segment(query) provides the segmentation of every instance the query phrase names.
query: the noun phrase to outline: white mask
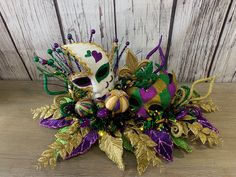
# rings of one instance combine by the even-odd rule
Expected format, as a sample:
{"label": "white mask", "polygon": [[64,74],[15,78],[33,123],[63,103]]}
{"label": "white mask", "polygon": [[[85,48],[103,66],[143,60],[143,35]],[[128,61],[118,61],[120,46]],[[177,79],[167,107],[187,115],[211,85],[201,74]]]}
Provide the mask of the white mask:
{"label": "white mask", "polygon": [[[112,89],[114,88],[114,74],[111,60],[113,59],[113,55],[112,57],[108,57],[106,53],[101,47],[94,43],[74,43],[62,46],[62,48],[66,50],[71,55],[75,58],[81,67],[82,71],[83,72],[73,74],[70,78],[74,85],[79,88],[84,89],[93,87],[92,88],[93,93],[92,94],[94,99],[101,97],[102,97]],[[76,70],[76,66],[73,66],[73,69]]]}

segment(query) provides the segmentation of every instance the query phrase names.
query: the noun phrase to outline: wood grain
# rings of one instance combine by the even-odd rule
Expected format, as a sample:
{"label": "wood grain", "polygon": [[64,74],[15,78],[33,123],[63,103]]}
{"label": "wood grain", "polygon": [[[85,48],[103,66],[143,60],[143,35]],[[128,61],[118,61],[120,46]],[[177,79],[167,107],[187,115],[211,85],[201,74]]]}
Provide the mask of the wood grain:
{"label": "wood grain", "polygon": [[4,24],[3,20],[0,15],[0,42],[1,46],[0,51],[0,79],[18,79],[29,80],[30,78],[22,61],[16,50],[12,41],[5,25]]}
{"label": "wood grain", "polygon": [[[170,22],[172,6],[172,0],[164,0],[166,1],[158,0],[150,0],[146,1],[140,0],[116,0],[116,12],[118,35],[119,40],[122,41],[124,46],[126,41],[130,41],[130,47],[134,52],[134,53],[138,54],[139,58],[145,58],[148,52],[158,44],[160,36],[163,35],[163,41],[162,46],[165,52],[166,51]],[[153,60],[157,61],[157,55],[154,55]],[[124,62],[124,59],[122,59],[121,66]]]}
{"label": "wood grain", "polygon": [[225,1],[217,0],[200,0],[196,1],[186,0],[178,0],[176,10],[173,29],[172,40],[168,61],[169,61],[169,69],[175,71],[179,80],[184,82],[188,81],[192,81],[204,77],[206,77],[210,66],[211,62],[223,24],[226,13],[230,3],[230,0],[223,0]]}
{"label": "wood grain", "polygon": [[211,71],[210,70],[210,75],[214,75],[218,76],[217,79],[218,82],[235,82],[236,80],[236,33],[235,29],[236,25],[236,1],[234,0],[231,6],[228,17],[226,20],[226,23],[223,29],[222,35],[220,40],[219,42],[219,46],[216,52]]}
{"label": "wood grain", "polygon": [[[99,150],[97,146],[94,147],[84,155],[65,161],[59,162],[55,170],[48,170],[36,171],[33,166],[41,153],[54,139],[55,130],[47,129],[39,126],[37,121],[32,120],[32,116],[30,112],[30,108],[35,108],[47,104],[51,104],[53,97],[45,95],[43,91],[41,82],[14,81],[0,81],[0,144],[0,176],[3,177],[57,177],[61,176],[70,177],[82,176],[91,177],[116,177],[121,176],[128,177],[139,176],[136,171],[136,161],[134,155],[126,152],[124,157],[126,168],[125,172],[120,171],[106,156],[104,153]],[[143,174],[143,177],[214,177],[236,177],[235,169],[236,163],[236,136],[235,132],[236,122],[236,113],[235,109],[236,99],[236,84],[215,84],[212,96],[212,98],[219,107],[220,111],[215,113],[207,114],[208,119],[220,130],[224,142],[222,147],[208,148],[197,145],[189,155],[180,151],[174,151],[174,161],[166,164],[161,174],[159,168],[148,168],[147,172]],[[202,92],[206,85],[200,88]]]}
{"label": "wood grain", "polygon": [[58,7],[60,14],[60,16],[65,37],[69,33],[73,34],[78,41],[87,42],[89,41],[91,29],[95,29],[96,33],[94,36],[94,41],[103,46],[107,50],[111,48],[111,43],[113,42],[115,35],[114,36],[115,29],[114,20],[113,1],[111,0],[101,1],[103,0],[57,0]]}
{"label": "wood grain", "polygon": [[[40,56],[44,57],[48,57],[46,53],[47,49],[50,48],[52,43],[56,42],[60,43],[62,40],[56,14],[55,7],[52,0],[21,0],[17,1],[13,0],[6,1],[1,1],[0,8],[2,15],[6,22],[18,50],[22,58],[25,63],[30,74],[33,79],[38,79],[39,77],[37,72],[36,67],[32,60],[35,53]],[[21,71],[24,72],[24,70]]]}

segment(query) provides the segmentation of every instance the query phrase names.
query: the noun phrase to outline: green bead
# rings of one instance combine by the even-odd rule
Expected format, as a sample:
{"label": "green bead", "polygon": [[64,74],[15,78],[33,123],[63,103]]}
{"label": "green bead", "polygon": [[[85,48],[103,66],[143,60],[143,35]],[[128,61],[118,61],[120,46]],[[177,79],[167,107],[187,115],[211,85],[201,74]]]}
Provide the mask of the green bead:
{"label": "green bead", "polygon": [[58,48],[58,49],[55,50],[59,53],[63,52],[62,51],[62,50]]}
{"label": "green bead", "polygon": [[50,56],[53,52],[52,49],[48,49],[47,52]]}
{"label": "green bead", "polygon": [[39,57],[37,56],[34,57],[34,62],[39,62]]}
{"label": "green bead", "polygon": [[47,62],[48,65],[52,66],[54,63],[55,62],[51,59],[50,58]]}

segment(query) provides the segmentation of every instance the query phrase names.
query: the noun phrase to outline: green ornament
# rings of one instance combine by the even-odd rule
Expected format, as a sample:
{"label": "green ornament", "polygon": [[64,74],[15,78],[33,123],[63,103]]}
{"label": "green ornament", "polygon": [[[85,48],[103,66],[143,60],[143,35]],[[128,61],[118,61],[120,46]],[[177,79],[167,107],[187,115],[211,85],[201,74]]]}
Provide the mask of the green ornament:
{"label": "green ornament", "polygon": [[39,62],[39,57],[37,56],[34,57],[34,62]]}
{"label": "green ornament", "polygon": [[53,59],[49,59],[47,62],[48,65],[52,66],[54,63]]}
{"label": "green ornament", "polygon": [[52,49],[48,49],[47,52],[49,55],[52,55],[53,52]]}
{"label": "green ornament", "polygon": [[62,50],[58,48],[59,49],[56,49],[57,54],[58,53],[62,53]]}

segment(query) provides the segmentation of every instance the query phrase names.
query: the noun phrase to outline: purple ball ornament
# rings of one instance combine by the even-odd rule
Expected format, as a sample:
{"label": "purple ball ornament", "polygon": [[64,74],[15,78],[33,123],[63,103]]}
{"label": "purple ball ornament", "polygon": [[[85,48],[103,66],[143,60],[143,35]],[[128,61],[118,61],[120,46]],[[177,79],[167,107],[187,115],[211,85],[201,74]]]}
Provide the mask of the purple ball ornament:
{"label": "purple ball ornament", "polygon": [[91,32],[93,34],[97,33],[96,32],[95,29],[92,29]]}
{"label": "purple ball ornament", "polygon": [[54,43],[54,46],[53,44],[54,48],[58,48],[59,46],[59,44],[58,43]]}
{"label": "purple ball ornament", "polygon": [[47,64],[47,60],[43,59],[42,58],[41,63],[42,65],[46,65]]}

